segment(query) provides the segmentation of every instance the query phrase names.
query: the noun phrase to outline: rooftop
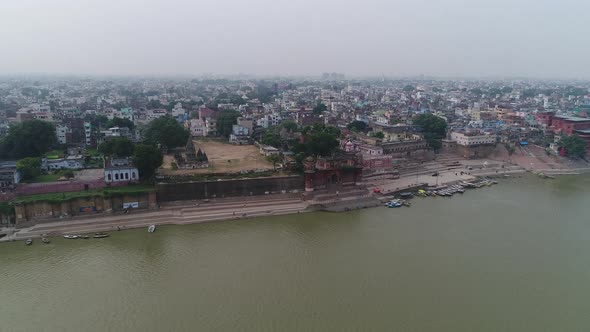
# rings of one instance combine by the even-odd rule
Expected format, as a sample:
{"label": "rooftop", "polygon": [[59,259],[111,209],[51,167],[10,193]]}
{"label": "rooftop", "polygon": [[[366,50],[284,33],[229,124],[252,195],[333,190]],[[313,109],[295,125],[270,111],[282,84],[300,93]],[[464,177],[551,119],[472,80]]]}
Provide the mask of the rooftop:
{"label": "rooftop", "polygon": [[559,116],[555,116],[555,118],[575,122],[590,122],[590,118],[586,118],[571,116],[565,116],[561,115]]}

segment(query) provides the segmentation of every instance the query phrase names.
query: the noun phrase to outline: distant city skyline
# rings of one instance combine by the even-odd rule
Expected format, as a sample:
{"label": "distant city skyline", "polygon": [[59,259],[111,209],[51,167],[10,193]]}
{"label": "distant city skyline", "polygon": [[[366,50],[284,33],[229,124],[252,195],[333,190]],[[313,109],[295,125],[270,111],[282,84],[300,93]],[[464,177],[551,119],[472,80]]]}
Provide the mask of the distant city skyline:
{"label": "distant city skyline", "polygon": [[553,1],[514,0],[479,1],[457,0],[388,1],[368,0],[359,3],[351,0],[249,1],[228,0],[191,2],[176,0],[129,1],[99,0],[67,1],[19,0],[0,3],[0,36],[2,56],[0,74],[45,74],[163,76],[235,75],[241,73],[262,76],[320,76],[325,72],[343,73],[348,77],[416,77],[420,75],[443,78],[511,78],[590,79],[590,45],[584,42],[585,22],[580,14],[590,10],[590,3],[571,0]]}

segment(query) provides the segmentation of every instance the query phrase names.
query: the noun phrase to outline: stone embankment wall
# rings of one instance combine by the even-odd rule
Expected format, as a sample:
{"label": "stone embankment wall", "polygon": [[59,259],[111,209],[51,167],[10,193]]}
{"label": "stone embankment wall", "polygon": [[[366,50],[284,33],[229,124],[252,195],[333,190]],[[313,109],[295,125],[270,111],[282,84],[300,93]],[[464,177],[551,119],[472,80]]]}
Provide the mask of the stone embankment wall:
{"label": "stone embankment wall", "polygon": [[230,197],[251,196],[278,193],[295,193],[303,191],[304,187],[304,177],[299,175],[290,176],[263,178],[210,181],[189,182],[183,183],[157,183],[156,188],[157,198],[158,202],[166,202],[188,200]]}
{"label": "stone embankment wall", "polygon": [[48,219],[58,218],[64,216],[89,215],[108,212],[115,212],[124,210],[124,203],[135,203],[133,209],[152,209],[157,207],[156,195],[155,192],[107,197],[101,197],[101,196],[85,198],[78,198],[60,202],[41,201],[35,202],[15,204],[16,223],[21,225],[27,222],[33,222]]}

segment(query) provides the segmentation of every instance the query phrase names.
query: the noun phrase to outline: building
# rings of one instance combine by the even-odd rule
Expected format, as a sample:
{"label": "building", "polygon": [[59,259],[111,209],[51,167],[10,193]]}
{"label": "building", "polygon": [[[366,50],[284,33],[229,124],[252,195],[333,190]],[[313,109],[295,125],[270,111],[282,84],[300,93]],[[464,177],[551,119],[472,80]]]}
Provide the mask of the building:
{"label": "building", "polygon": [[494,151],[497,141],[497,135],[491,135],[483,134],[477,131],[472,132],[451,132],[448,139],[442,139],[442,150],[449,153],[454,153],[459,155],[464,158],[469,159],[485,158]]}
{"label": "building", "polygon": [[134,113],[132,108],[122,108],[119,113],[120,117],[124,119],[127,119],[133,122],[134,120]]}
{"label": "building", "polygon": [[73,156],[68,156],[64,158],[51,159],[43,158],[42,160],[41,169],[48,171],[49,170],[59,170],[66,169],[75,170],[84,168],[84,159],[82,155],[71,155]]}
{"label": "building", "polygon": [[199,137],[206,136],[206,126],[203,120],[199,119],[193,119],[186,123],[186,124],[189,128],[192,137]]}
{"label": "building", "polygon": [[132,140],[133,136],[133,135],[130,129],[126,127],[113,127],[106,130],[104,130],[100,131],[100,136],[99,134],[98,142],[99,144],[104,142],[112,138],[119,137],[123,137]]}
{"label": "building", "polygon": [[62,125],[60,124],[56,126],[56,134],[57,140],[59,144],[64,145],[68,143],[67,141],[68,133],[71,133],[71,131],[66,125]]}
{"label": "building", "polygon": [[362,182],[362,174],[363,170],[362,161],[362,157],[359,153],[351,151],[351,152],[344,151],[329,157],[319,157],[316,159],[309,157],[304,161],[305,173],[304,177],[305,181],[305,191],[309,192],[322,189],[329,190],[338,190],[344,187],[353,187]]}
{"label": "building", "polygon": [[146,116],[147,121],[149,122],[153,120],[167,115],[167,113],[166,109],[153,109],[147,111]]}
{"label": "building", "polygon": [[21,172],[17,170],[16,161],[4,161],[0,163],[0,188],[1,192],[12,191],[15,187],[21,180],[22,176]]}
{"label": "building", "polygon": [[554,133],[559,134],[572,135],[578,130],[585,130],[590,129],[590,118],[585,118],[570,116],[553,116],[550,122],[550,126]]}
{"label": "building", "polygon": [[250,140],[250,132],[248,128],[237,124],[232,126],[232,132],[229,139],[230,143],[237,144],[248,144]]}
{"label": "building", "polygon": [[139,179],[139,174],[137,168],[133,166],[128,158],[114,159],[116,158],[105,158],[104,177],[106,183],[121,182],[137,182]]}
{"label": "building", "polygon": [[279,155],[280,153],[280,152],[277,148],[270,146],[261,144],[259,147],[260,151],[260,154],[267,157],[273,155]]}
{"label": "building", "polygon": [[458,145],[465,146],[473,146],[491,144],[495,144],[497,139],[495,135],[489,135],[476,133],[472,133],[452,132],[451,135],[451,139],[457,142]]}

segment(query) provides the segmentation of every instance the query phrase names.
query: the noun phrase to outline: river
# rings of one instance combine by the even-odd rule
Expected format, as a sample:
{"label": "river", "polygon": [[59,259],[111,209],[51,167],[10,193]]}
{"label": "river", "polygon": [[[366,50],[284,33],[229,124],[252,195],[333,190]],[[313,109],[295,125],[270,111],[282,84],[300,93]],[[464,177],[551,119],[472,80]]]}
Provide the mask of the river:
{"label": "river", "polygon": [[108,239],[75,240],[55,239],[47,246],[37,240],[30,248],[21,242],[0,244],[0,331],[454,331],[583,331],[589,328],[590,269],[590,176],[571,176],[549,181],[526,176],[501,180],[499,185],[470,191],[452,198],[414,198],[412,207],[395,209],[375,208],[343,213],[313,213],[184,226],[162,226],[152,235],[143,230],[116,232]]}

